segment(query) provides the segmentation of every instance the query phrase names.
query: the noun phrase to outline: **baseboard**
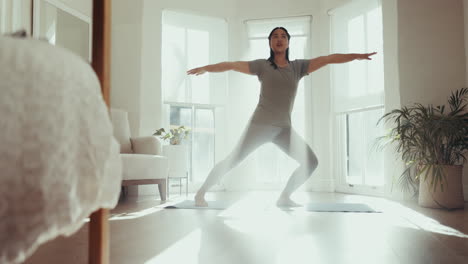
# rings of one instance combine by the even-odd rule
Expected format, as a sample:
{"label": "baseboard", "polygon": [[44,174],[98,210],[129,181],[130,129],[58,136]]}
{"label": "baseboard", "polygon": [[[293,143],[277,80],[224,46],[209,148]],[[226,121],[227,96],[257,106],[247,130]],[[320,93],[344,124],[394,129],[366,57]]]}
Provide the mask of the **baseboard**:
{"label": "baseboard", "polygon": [[320,179],[314,180],[316,179],[311,179],[311,180],[307,182],[305,186],[301,189],[304,191],[323,192],[334,192],[335,190],[335,184],[333,179]]}
{"label": "baseboard", "polygon": [[[303,191],[326,192],[335,192],[335,185],[333,180],[329,179],[325,179],[323,180],[312,180],[307,183],[302,189]],[[159,195],[157,185],[140,185],[138,186],[129,186],[129,195],[133,196],[138,195]],[[468,203],[468,185],[464,185],[463,188],[464,196],[464,200]],[[213,191],[221,191],[220,188],[213,188],[212,192]],[[172,191],[178,191],[178,187],[174,187]],[[230,191],[235,191],[234,189]],[[222,190],[225,190],[224,187]],[[246,189],[241,189],[244,190]]]}

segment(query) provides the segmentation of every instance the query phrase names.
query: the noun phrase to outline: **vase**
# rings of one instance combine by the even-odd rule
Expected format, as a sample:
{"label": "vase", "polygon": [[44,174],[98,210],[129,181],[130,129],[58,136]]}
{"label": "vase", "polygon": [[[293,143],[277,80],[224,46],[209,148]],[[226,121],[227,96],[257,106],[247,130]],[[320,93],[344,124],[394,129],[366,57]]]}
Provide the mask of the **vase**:
{"label": "vase", "polygon": [[188,169],[187,150],[187,146],[183,145],[163,145],[163,155],[168,158],[169,166],[169,170],[168,177],[186,177]]}
{"label": "vase", "polygon": [[457,165],[445,165],[442,168],[445,179],[441,179],[444,187],[442,191],[439,183],[434,190],[434,188],[431,184],[430,176],[425,180],[420,179],[419,190],[418,204],[423,207],[433,208],[454,209],[464,208],[464,200],[462,178],[463,166]]}

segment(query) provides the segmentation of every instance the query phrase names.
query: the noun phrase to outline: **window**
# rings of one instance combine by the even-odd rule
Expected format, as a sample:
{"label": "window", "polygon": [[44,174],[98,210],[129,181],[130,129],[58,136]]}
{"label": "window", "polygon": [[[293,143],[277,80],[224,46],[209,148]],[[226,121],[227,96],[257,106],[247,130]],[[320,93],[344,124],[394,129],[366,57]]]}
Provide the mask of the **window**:
{"label": "window", "polygon": [[183,143],[189,146],[189,154],[188,161],[190,165],[189,177],[192,182],[203,182],[209,171],[213,166],[215,158],[215,143],[221,137],[215,137],[215,127],[218,109],[223,107],[226,95],[227,78],[225,74],[193,76],[187,76],[186,71],[191,68],[227,60],[227,25],[225,20],[221,19],[165,10],[162,19],[162,88],[167,122],[170,127],[176,127],[183,125],[191,129],[190,138]]}
{"label": "window", "polygon": [[[245,22],[249,46],[249,51],[246,59],[251,60],[269,57],[269,52],[268,35],[272,29],[278,26],[282,26],[287,29],[291,37],[289,51],[289,56],[290,60],[301,59],[307,58],[310,50],[310,34],[311,16],[304,16],[302,17],[281,18],[275,19],[249,20]],[[274,188],[284,184],[298,164],[281,151],[275,145],[270,143],[259,148],[254,154],[256,159],[255,166],[256,184],[258,188],[267,187],[269,186]],[[299,84],[292,114],[292,123],[295,130],[304,138],[305,132],[305,98],[304,79],[302,79]],[[250,84],[259,94],[259,90],[260,85],[257,79],[250,80]],[[253,97],[250,93],[248,97]]]}
{"label": "window", "polygon": [[6,13],[7,15],[5,8],[6,10],[6,5],[5,0],[0,0],[0,33],[5,33],[6,31],[6,19],[7,21]]}
{"label": "window", "polygon": [[12,0],[0,0],[0,33],[10,33],[23,28],[22,23],[22,17],[23,5],[22,1]]}
{"label": "window", "polygon": [[215,110],[215,106],[209,105],[194,104],[168,103],[170,115],[170,126],[173,127],[184,126],[192,129],[190,135],[183,143],[189,148],[187,159],[190,170],[189,174],[192,182],[203,182],[211,169],[214,165],[215,149]]}
{"label": "window", "polygon": [[347,160],[346,183],[354,185],[383,186],[383,152],[376,151],[375,144],[375,138],[382,134],[381,128],[376,126],[376,122],[384,113],[383,108],[372,109],[348,113],[345,115],[340,115],[340,118],[346,118],[346,134],[347,150],[346,152]]}
{"label": "window", "polygon": [[370,186],[374,189],[384,184],[383,169],[383,154],[375,149],[376,138],[383,134],[382,127],[376,127],[377,120],[384,114],[384,84],[383,61],[382,13],[380,1],[375,0],[355,0],[333,11],[331,18],[332,30],[331,34],[332,53],[357,53],[378,52],[370,62],[356,61],[332,66],[332,102],[335,119],[334,125],[337,159],[337,169],[339,181],[341,185],[338,189],[358,185],[365,188]]}

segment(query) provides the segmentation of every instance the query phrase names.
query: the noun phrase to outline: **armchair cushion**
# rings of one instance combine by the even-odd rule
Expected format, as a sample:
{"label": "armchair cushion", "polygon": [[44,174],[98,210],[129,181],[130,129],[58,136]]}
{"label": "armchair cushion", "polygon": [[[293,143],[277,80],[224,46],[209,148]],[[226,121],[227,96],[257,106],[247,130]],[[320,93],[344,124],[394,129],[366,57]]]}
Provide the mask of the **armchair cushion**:
{"label": "armchair cushion", "polygon": [[162,155],[162,145],[159,139],[153,136],[148,136],[144,137],[140,137],[130,138],[134,154],[143,154],[158,155]]}
{"label": "armchair cushion", "polygon": [[138,154],[121,154],[123,180],[131,180],[154,179],[164,179],[167,177],[168,163],[168,159],[163,156],[154,155]]}

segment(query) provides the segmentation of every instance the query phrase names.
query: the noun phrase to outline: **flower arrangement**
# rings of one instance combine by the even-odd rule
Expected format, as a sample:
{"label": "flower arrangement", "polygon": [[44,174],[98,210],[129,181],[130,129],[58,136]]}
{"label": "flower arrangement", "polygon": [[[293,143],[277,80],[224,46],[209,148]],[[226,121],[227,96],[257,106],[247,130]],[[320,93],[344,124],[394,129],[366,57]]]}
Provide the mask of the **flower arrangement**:
{"label": "flower arrangement", "polygon": [[153,135],[158,136],[163,140],[167,141],[168,140],[171,145],[180,145],[183,139],[187,138],[188,135],[190,131],[191,130],[183,126],[180,126],[176,128],[171,128],[168,132],[163,128],[158,129]]}

